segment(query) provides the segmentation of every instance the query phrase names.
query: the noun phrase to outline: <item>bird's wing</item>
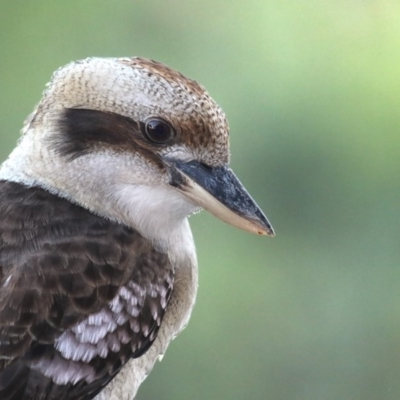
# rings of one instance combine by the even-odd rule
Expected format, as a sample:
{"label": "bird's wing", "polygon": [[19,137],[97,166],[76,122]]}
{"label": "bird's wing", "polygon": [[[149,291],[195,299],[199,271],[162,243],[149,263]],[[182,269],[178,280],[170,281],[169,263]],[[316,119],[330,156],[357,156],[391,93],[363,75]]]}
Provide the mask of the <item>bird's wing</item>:
{"label": "bird's wing", "polygon": [[28,188],[20,184],[0,181],[0,399],[7,400],[91,399],[102,389],[131,357],[139,357],[148,349],[156,337],[173,286],[173,269],[166,254],[154,250],[149,242],[133,230],[93,214],[82,208],[39,188]]}

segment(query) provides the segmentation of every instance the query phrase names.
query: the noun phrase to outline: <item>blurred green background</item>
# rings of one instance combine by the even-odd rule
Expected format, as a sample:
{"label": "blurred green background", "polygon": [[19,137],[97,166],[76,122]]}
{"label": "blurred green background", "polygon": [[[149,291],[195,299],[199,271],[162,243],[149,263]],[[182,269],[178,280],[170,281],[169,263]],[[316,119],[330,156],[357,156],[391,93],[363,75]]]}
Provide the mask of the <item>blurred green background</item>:
{"label": "blurred green background", "polygon": [[267,214],[278,233],[275,239],[252,236],[228,226],[203,213],[191,219],[200,263],[200,291],[191,322],[141,388],[137,399],[145,399],[354,400],[400,399],[400,257],[399,235],[400,163],[400,2],[396,0],[251,0],[243,1],[221,0],[110,0],[26,1],[16,0],[0,3],[0,160],[4,160],[16,143],[25,116],[33,109],[53,71],[67,62],[89,56],[144,56],[162,61],[202,83],[225,110],[231,125],[232,167]]}

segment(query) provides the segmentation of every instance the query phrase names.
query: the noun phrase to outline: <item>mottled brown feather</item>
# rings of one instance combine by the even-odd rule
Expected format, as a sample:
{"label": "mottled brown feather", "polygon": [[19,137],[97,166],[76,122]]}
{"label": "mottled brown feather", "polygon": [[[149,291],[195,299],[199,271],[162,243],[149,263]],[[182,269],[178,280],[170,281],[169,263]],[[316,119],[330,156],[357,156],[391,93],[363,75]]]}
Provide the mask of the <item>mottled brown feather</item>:
{"label": "mottled brown feather", "polygon": [[160,62],[154,60],[148,59],[141,57],[135,57],[133,58],[123,58],[119,59],[120,62],[127,65],[132,67],[146,70],[148,74],[154,74],[158,75],[172,84],[177,84],[181,83],[192,91],[201,96],[205,93],[205,89],[196,81],[186,77],[184,75],[177,71]]}
{"label": "mottled brown feather", "polygon": [[[181,143],[196,151],[198,160],[214,166],[229,162],[229,129],[225,114],[210,96],[202,85],[160,62],[139,57],[117,59],[123,64],[147,74],[148,90],[157,92],[160,86],[168,86],[173,89],[174,94],[172,107],[180,112],[165,115],[178,132]],[[164,109],[158,111],[163,116]]]}
{"label": "mottled brown feather", "polygon": [[[132,229],[97,216],[80,207],[41,189],[0,180],[0,398],[4,400],[52,400],[91,399],[102,389],[131,357],[139,357],[150,347],[157,334],[173,286],[173,269],[166,254],[155,251],[149,242]],[[37,366],[44,362],[68,366],[74,363],[84,363],[63,356],[55,347],[55,342],[66,332],[81,344],[85,342],[74,329],[78,323],[87,325],[87,329],[96,329],[87,317],[103,310],[114,318],[120,317],[127,322],[119,324],[115,331],[108,332],[104,339],[111,346],[121,340],[119,350],[108,350],[108,357],[96,356],[85,364],[95,372],[95,379],[90,383],[83,379],[73,384],[58,385],[50,378],[45,376]],[[129,295],[126,300],[120,299],[121,310],[117,313],[111,310],[110,303],[123,288]],[[134,310],[128,301],[135,301]]]}

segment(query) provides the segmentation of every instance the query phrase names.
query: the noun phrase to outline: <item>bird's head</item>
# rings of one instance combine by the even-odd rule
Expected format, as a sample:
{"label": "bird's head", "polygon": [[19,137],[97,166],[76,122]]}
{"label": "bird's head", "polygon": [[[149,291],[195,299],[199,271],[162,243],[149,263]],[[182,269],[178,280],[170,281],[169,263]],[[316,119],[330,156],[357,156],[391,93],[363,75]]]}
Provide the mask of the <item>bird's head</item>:
{"label": "bird's head", "polygon": [[202,86],[163,64],[142,58],[128,58],[114,59],[91,58],[69,64],[55,72],[38,106],[27,123],[19,144],[0,170],[0,178],[18,181],[31,185],[40,185],[103,216],[125,223],[137,229],[145,236],[156,241],[170,233],[192,213],[203,208],[227,223],[251,232],[273,236],[273,230],[267,219],[228,166],[229,160],[229,129],[224,113]]}

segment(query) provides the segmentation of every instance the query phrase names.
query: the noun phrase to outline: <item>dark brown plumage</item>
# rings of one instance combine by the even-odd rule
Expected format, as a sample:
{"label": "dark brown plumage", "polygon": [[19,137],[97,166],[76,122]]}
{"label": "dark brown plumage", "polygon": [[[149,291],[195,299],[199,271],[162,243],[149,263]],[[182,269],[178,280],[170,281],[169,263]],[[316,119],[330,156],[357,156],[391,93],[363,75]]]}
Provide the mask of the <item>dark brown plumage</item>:
{"label": "dark brown plumage", "polygon": [[78,109],[70,108],[64,111],[58,122],[58,128],[50,139],[52,148],[58,153],[70,160],[97,151],[111,150],[117,153],[120,152],[141,153],[147,160],[152,162],[162,169],[164,165],[156,153],[160,148],[173,143],[167,142],[161,146],[150,142],[146,138],[144,132],[144,123],[135,121],[128,117],[109,112],[103,112],[95,110],[76,108]]}
{"label": "dark brown plumage", "polygon": [[[0,181],[0,396],[1,400],[91,399],[119,370],[130,358],[142,355],[149,347],[156,337],[173,286],[173,270],[166,255],[153,249],[149,241],[140,236],[136,231],[93,214],[79,206],[34,186],[29,188],[16,183]],[[104,349],[87,361],[83,354],[75,361],[61,352],[56,345],[62,336],[70,335],[84,346],[89,346],[72,327],[85,322],[90,329],[88,317],[101,311],[112,317],[116,326],[104,335]],[[50,377],[45,376],[47,362],[55,370],[58,364],[62,369],[87,367],[92,378],[58,386]],[[122,291],[117,308],[113,310],[109,303]]]}

